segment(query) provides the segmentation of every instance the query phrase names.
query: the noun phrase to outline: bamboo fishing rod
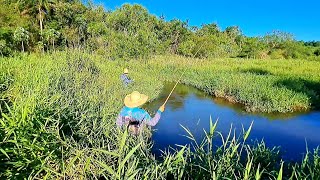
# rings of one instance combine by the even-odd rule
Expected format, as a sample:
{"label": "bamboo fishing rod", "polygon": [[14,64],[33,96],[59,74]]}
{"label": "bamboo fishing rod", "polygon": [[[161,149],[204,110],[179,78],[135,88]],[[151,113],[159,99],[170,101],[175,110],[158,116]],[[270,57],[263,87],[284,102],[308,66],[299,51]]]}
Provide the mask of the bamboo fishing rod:
{"label": "bamboo fishing rod", "polygon": [[[162,104],[165,105],[171,96],[174,90],[183,76],[187,69],[185,68],[183,72],[179,78],[176,82],[174,86],[169,94],[166,99],[164,103]],[[202,44],[197,51],[193,56],[192,58],[195,58],[196,54],[197,55],[201,48],[203,44]]]}
{"label": "bamboo fishing rod", "polygon": [[179,82],[183,75],[185,71],[184,71],[180,77],[177,81],[169,94],[166,99],[164,103],[162,104],[165,105],[166,104],[173,92]]}

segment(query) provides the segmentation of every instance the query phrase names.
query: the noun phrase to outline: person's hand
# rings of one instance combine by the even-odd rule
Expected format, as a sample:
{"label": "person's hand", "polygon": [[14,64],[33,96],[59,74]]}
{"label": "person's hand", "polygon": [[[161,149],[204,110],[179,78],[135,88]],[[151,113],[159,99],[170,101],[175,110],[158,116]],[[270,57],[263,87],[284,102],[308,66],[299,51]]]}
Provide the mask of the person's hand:
{"label": "person's hand", "polygon": [[165,108],[165,104],[161,105],[163,106],[160,106],[159,110],[162,112],[164,112]]}

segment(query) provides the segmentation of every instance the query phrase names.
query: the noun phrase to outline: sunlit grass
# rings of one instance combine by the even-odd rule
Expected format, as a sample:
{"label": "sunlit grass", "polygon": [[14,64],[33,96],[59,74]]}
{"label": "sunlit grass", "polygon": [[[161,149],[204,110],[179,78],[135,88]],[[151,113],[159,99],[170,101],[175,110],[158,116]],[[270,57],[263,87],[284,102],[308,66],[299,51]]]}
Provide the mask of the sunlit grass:
{"label": "sunlit grass", "polygon": [[[279,61],[223,59],[204,60],[183,58],[175,56],[159,56],[148,60],[112,61],[106,60],[101,56],[79,52],[58,52],[51,55],[27,54],[0,60],[0,102],[1,107],[0,126],[0,178],[18,179],[23,178],[48,179],[95,179],[103,177],[107,179],[219,179],[223,178],[236,179],[267,179],[286,178],[301,179],[306,178],[316,179],[320,177],[319,151],[312,153],[308,152],[302,163],[292,164],[284,163],[282,167],[278,149],[268,149],[262,141],[254,146],[247,145],[251,127],[246,127],[241,135],[234,135],[232,129],[226,138],[214,130],[218,122],[207,121],[210,128],[209,132],[203,132],[206,136],[200,143],[194,139],[191,131],[185,128],[187,137],[193,141],[191,145],[178,147],[176,151],[163,153],[163,159],[155,158],[151,153],[150,130],[146,130],[143,136],[133,137],[125,131],[115,127],[115,117],[123,105],[122,98],[134,89],[149,95],[151,100],[157,97],[163,87],[163,81],[175,81],[187,67],[182,83],[189,84],[212,94],[245,104],[247,110],[268,112],[275,111],[286,112],[298,109],[310,109],[317,98],[320,70],[316,61],[292,60]],[[123,88],[119,78],[124,67],[129,67],[130,76],[136,81],[128,88]],[[213,139],[220,135],[224,145],[215,148]]]}

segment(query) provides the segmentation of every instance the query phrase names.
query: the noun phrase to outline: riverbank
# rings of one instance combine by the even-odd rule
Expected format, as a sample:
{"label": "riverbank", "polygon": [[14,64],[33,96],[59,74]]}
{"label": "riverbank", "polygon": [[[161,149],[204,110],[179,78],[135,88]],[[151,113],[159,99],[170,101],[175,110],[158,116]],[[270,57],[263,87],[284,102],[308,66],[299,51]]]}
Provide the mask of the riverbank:
{"label": "riverbank", "polygon": [[[304,81],[313,82],[319,82],[319,67],[317,62],[300,60],[268,61],[235,59],[205,60],[188,59],[172,56],[155,57],[148,60],[110,61],[101,56],[79,52],[58,52],[53,54],[44,54],[18,55],[12,58],[0,58],[1,108],[2,115],[0,119],[1,164],[5,167],[0,169],[0,177],[17,179],[25,177],[36,178],[49,178],[92,179],[102,177],[109,179],[128,179],[132,178],[165,179],[172,177],[179,177],[220,178],[224,177],[235,178],[254,177],[256,173],[262,173],[261,177],[279,177],[280,172],[287,177],[293,176],[298,178],[309,177],[319,177],[319,165],[310,159],[319,159],[317,153],[308,156],[305,164],[289,164],[285,163],[283,168],[275,150],[269,149],[260,143],[253,147],[247,146],[245,142],[250,134],[245,132],[245,139],[238,139],[230,137],[226,140],[224,145],[213,152],[206,149],[207,145],[215,146],[209,141],[215,135],[213,122],[208,135],[207,142],[200,146],[197,154],[193,154],[189,147],[179,149],[174,153],[164,154],[163,161],[157,161],[150,151],[152,146],[146,138],[142,138],[138,141],[121,130],[115,127],[114,120],[119,110],[123,105],[122,98],[134,89],[147,94],[152,99],[157,97],[163,87],[163,81],[176,81],[184,69],[188,68],[182,80],[183,83],[192,85],[212,94],[220,93],[234,98],[254,110],[287,112],[296,108],[303,109],[308,109],[316,88],[306,89]],[[122,86],[119,77],[124,67],[129,67],[130,76],[136,81],[133,85],[126,89]],[[302,84],[296,83],[288,83],[296,86],[297,91],[285,87],[287,83],[280,83],[288,78],[298,79],[302,77]],[[265,71],[251,70],[258,67],[264,67]],[[244,152],[249,155],[246,159],[242,159]],[[290,66],[295,72],[286,71]],[[307,165],[311,169],[304,169]]]}
{"label": "riverbank", "polygon": [[[186,58],[175,56],[159,56],[151,59],[147,64],[147,68],[155,67],[158,71],[150,71],[146,72],[151,75],[156,74],[161,80],[172,81],[176,81],[186,68],[185,74],[182,78],[181,82],[185,84],[193,86],[217,97],[225,98],[229,101],[243,104],[246,110],[250,112],[280,112],[282,113],[300,111],[307,111],[313,109],[319,109],[320,95],[320,62],[316,61],[296,60],[270,60],[248,59],[211,59],[205,60]],[[132,67],[133,71],[136,69],[141,69],[140,65],[129,62],[127,65]]]}
{"label": "riverbank", "polygon": [[[151,139],[154,141],[153,152],[157,154],[162,153],[159,149],[163,150],[169,147],[175,147],[175,144],[186,144],[191,143],[189,139],[183,136],[185,132],[181,125],[188,129],[192,132],[195,139],[200,142],[205,135],[203,130],[209,131],[208,117],[219,120],[216,130],[226,137],[231,127],[234,129],[233,132],[240,135],[243,127],[249,127],[252,122],[254,122],[250,135],[250,139],[264,140],[268,148],[273,148],[275,145],[281,147],[280,156],[283,160],[299,162],[302,156],[306,151],[306,146],[310,149],[316,149],[320,144],[320,139],[317,134],[320,130],[320,111],[314,111],[306,113],[251,113],[245,112],[243,108],[237,104],[231,103],[223,99],[214,97],[202,91],[190,86],[179,84],[172,95],[166,106],[166,113],[162,114],[162,119],[156,126]],[[174,85],[174,83],[166,83],[163,90],[157,99],[145,105],[144,108],[153,112],[163,103]],[[221,145],[221,139],[217,136],[214,140],[214,145]],[[254,141],[247,141],[246,145],[254,145]]]}

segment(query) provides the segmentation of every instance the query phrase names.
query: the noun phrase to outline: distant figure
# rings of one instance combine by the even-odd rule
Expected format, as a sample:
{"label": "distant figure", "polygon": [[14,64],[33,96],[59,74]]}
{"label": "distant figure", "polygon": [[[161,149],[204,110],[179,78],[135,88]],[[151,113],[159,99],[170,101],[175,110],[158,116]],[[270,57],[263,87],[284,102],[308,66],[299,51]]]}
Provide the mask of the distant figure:
{"label": "distant figure", "polygon": [[120,112],[117,118],[116,123],[118,127],[120,127],[124,125],[126,125],[128,129],[132,134],[136,135],[140,133],[144,126],[144,125],[155,126],[158,122],[161,116],[161,113],[165,110],[165,106],[163,105],[159,108],[156,114],[153,118],[144,110],[138,107],[144,104],[148,99],[148,96],[141,94],[137,91],[133,91],[131,94],[127,95],[124,99],[124,103],[125,105]]}
{"label": "distant figure", "polygon": [[133,79],[132,81],[128,75],[128,69],[126,68],[125,67],[124,72],[121,76],[122,77],[120,77],[123,82],[123,83],[126,87],[131,83],[133,82]]}

